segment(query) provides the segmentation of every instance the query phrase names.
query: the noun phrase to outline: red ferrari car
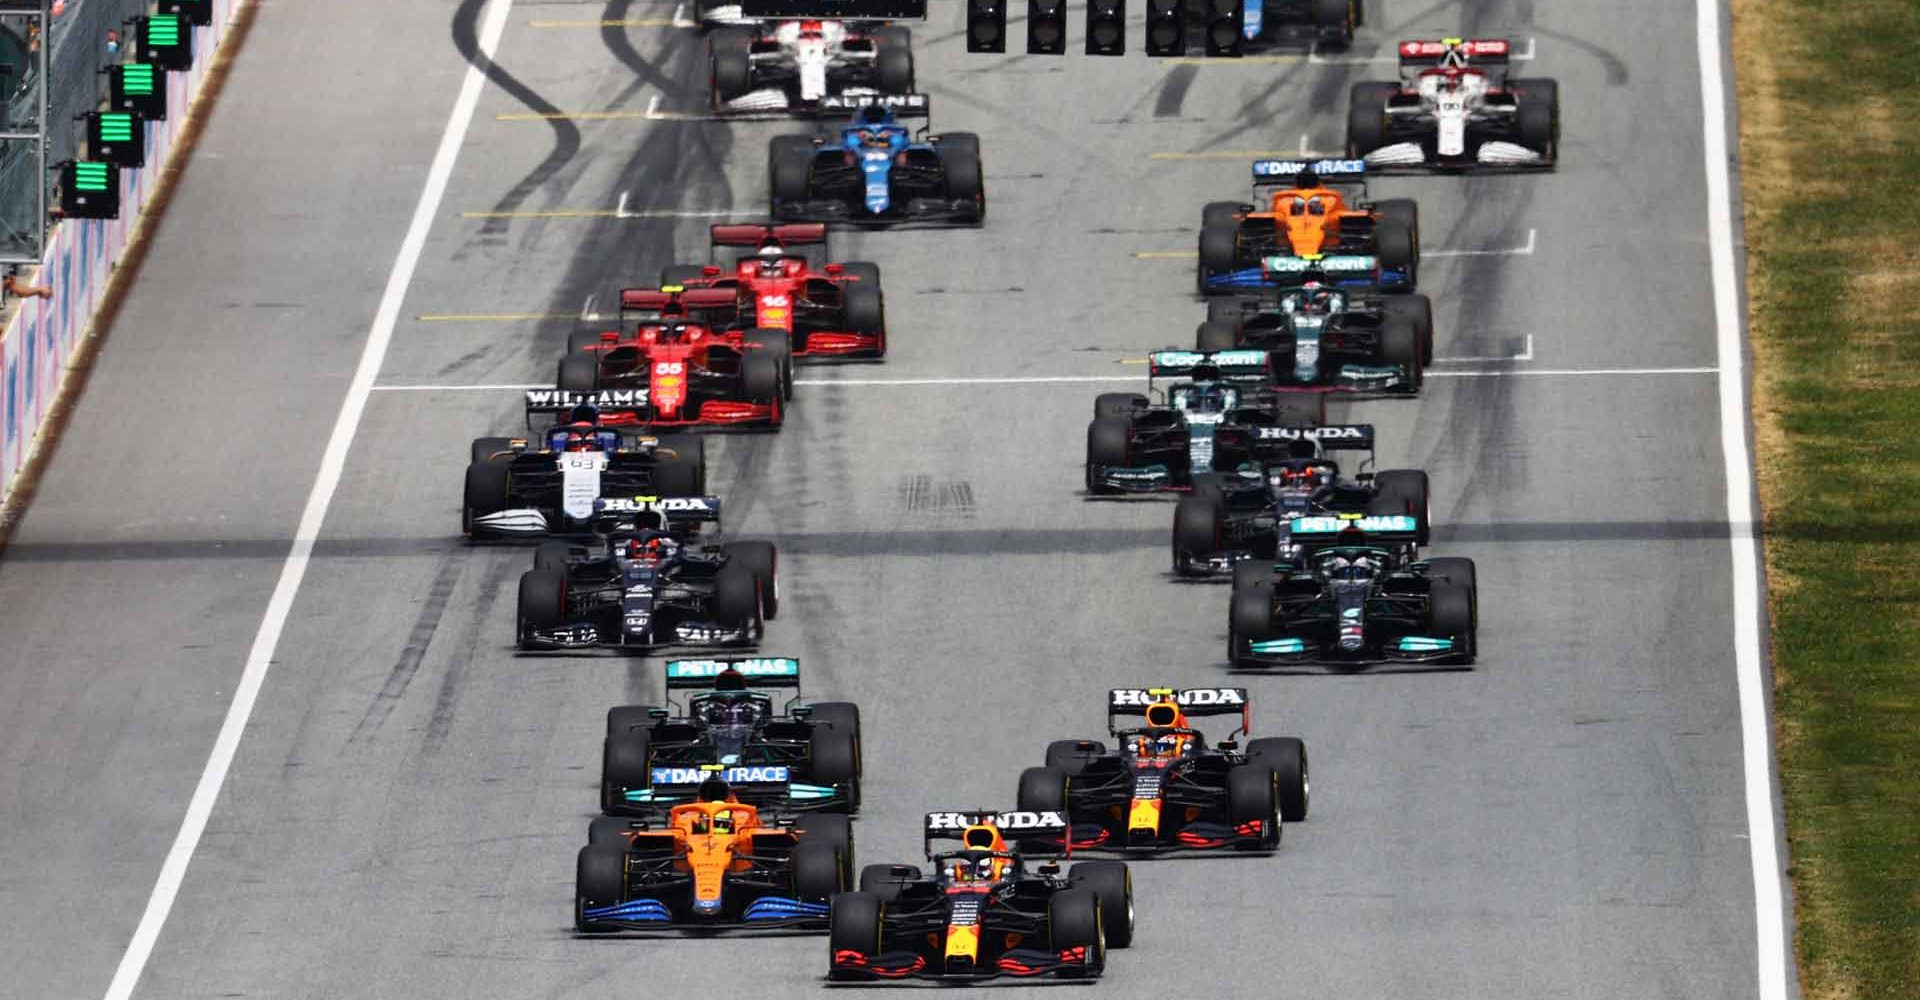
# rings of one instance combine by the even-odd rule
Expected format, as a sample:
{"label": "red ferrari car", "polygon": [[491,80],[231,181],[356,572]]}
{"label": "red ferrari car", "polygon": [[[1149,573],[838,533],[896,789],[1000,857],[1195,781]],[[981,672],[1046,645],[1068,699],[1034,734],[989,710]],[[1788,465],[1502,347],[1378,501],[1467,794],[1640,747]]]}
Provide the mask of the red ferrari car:
{"label": "red ferrari car", "polygon": [[883,357],[886,351],[887,335],[879,267],[869,262],[828,263],[818,267],[796,248],[826,245],[827,227],[823,224],[733,224],[712,226],[709,239],[714,247],[751,247],[756,252],[741,256],[730,269],[717,265],[672,265],[661,272],[662,289],[732,289],[736,297],[730,305],[714,310],[700,309],[699,318],[717,330],[777,330],[787,332],[794,357]]}
{"label": "red ferrari car", "polygon": [[720,332],[691,318],[695,312],[726,307],[736,296],[732,289],[697,289],[679,290],[627,290],[621,296],[622,311],[654,314],[654,318],[614,331],[574,336],[558,366],[557,385],[563,391],[597,394],[602,424],[666,427],[696,425],[779,427],[784,420],[784,407],[793,392],[788,340],[777,330]]}

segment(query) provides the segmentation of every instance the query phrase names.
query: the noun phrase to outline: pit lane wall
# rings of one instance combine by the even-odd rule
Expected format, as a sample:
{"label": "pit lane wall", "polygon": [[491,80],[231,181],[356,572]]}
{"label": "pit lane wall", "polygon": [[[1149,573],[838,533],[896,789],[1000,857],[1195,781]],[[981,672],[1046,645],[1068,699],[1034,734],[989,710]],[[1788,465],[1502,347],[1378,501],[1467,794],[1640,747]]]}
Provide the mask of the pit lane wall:
{"label": "pit lane wall", "polygon": [[70,372],[70,361],[91,330],[108,284],[159,185],[220,43],[225,39],[234,11],[249,0],[215,0],[212,24],[194,29],[194,66],[187,72],[167,73],[169,119],[147,124],[145,169],[121,171],[121,213],[117,220],[65,220],[49,235],[42,267],[23,269],[20,282],[50,287],[52,299],[26,298],[0,335],[0,472],[0,505],[11,497],[18,476],[42,438],[48,416]]}

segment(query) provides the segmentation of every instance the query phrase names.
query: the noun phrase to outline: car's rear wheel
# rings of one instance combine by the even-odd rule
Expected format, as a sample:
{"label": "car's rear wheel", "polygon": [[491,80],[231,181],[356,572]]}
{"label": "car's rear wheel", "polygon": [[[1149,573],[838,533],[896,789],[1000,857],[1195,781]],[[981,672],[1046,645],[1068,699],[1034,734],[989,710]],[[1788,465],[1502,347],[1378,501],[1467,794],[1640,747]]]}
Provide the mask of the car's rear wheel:
{"label": "car's rear wheel", "polygon": [[841,858],[832,845],[803,840],[794,847],[790,860],[793,891],[796,898],[810,902],[827,902],[842,891],[844,885]]}
{"label": "car's rear wheel", "polygon": [[1059,740],[1048,743],[1044,757],[1046,768],[1058,770],[1071,777],[1080,774],[1091,759],[1099,754],[1101,750],[1081,750],[1083,742],[1099,748],[1099,741]]}
{"label": "car's rear wheel", "polygon": [[496,437],[477,438],[471,443],[470,460],[475,463],[486,463],[498,460],[511,455],[512,439]]}
{"label": "car's rear wheel", "polygon": [[1125,417],[1151,404],[1146,396],[1136,393],[1103,393],[1096,397],[1094,412],[1095,419],[1110,417]]}
{"label": "car's rear wheel", "polygon": [[881,45],[875,55],[874,63],[875,81],[878,89],[884,94],[903,95],[914,93],[915,73],[914,61],[910,46],[904,45]]}
{"label": "car's rear wheel", "polygon": [[705,477],[706,453],[704,439],[690,435],[661,436],[655,455],[651,488],[658,496],[675,497],[699,497],[705,495],[706,484]]}
{"label": "car's rear wheel", "polygon": [[865,865],[860,872],[857,891],[878,897],[883,903],[891,903],[897,899],[908,880],[896,871],[896,866],[891,864]]}

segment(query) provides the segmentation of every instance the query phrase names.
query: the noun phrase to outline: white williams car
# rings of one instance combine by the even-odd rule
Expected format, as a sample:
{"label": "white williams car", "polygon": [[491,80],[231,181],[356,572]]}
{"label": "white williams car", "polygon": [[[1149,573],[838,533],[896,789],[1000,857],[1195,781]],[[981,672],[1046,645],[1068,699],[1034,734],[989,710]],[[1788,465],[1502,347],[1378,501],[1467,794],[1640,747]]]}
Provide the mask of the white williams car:
{"label": "white williams car", "polygon": [[1359,82],[1352,87],[1347,136],[1348,156],[1365,160],[1369,168],[1550,168],[1556,163],[1560,125],[1557,82],[1550,79],[1513,79],[1508,76],[1510,44],[1507,40],[1454,40],[1406,41],[1399,46],[1400,82]]}
{"label": "white williams car", "polygon": [[907,27],[873,22],[826,20],[784,20],[762,23],[753,28],[717,30],[710,39],[713,103],[718,113],[757,113],[819,110],[823,98],[912,94],[915,80],[910,31]]}

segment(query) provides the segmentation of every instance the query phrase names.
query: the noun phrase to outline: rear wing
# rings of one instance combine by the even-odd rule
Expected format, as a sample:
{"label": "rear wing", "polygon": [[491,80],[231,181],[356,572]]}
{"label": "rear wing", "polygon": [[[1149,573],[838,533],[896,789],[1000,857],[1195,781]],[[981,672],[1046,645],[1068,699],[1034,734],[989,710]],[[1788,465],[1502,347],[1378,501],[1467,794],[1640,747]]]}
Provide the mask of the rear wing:
{"label": "rear wing", "polygon": [[742,657],[691,660],[670,660],[665,665],[665,685],[668,690],[691,689],[713,689],[715,678],[729,670],[736,671],[750,688],[800,688],[800,662],[794,658]]}
{"label": "rear wing", "polygon": [[1004,840],[1013,841],[1021,837],[1054,836],[1065,837],[1068,831],[1067,817],[1061,812],[1001,811],[977,810],[932,812],[925,815],[923,834],[925,852],[930,858],[935,852],[933,846],[937,841],[949,840],[960,841],[968,827],[981,825],[992,826],[999,830]]}
{"label": "rear wing", "polygon": [[808,245],[826,245],[828,237],[828,227],[823,223],[789,223],[785,224],[718,224],[710,227],[710,247],[739,247],[758,248],[771,243],[783,248]]}
{"label": "rear wing", "polygon": [[1511,43],[1505,39],[1478,39],[1446,38],[1435,40],[1411,40],[1401,42],[1398,48],[1399,64],[1402,70],[1418,70],[1440,66],[1447,53],[1456,52],[1465,57],[1469,65],[1484,68],[1495,68],[1508,66],[1511,56]]}
{"label": "rear wing", "polygon": [[684,288],[680,286],[670,286],[659,289],[624,289],[619,296],[622,313],[664,313],[673,305],[688,310],[732,308],[738,303],[738,292],[732,288]]}
{"label": "rear wing", "polygon": [[1241,715],[1241,726],[1239,732],[1243,734],[1250,731],[1250,696],[1246,688],[1207,688],[1179,689],[1163,687],[1157,688],[1110,689],[1107,712],[1109,733],[1116,733],[1120,730],[1113,720],[1124,717],[1144,717],[1149,706],[1170,699],[1180,706],[1182,713],[1190,717]]}
{"label": "rear wing", "polygon": [[1332,425],[1317,427],[1260,427],[1255,429],[1255,441],[1261,443],[1311,441],[1317,443],[1321,451],[1373,451],[1376,434],[1373,425],[1361,424],[1357,425]]}
{"label": "rear wing", "polygon": [[630,412],[645,409],[648,403],[649,390],[645,388],[587,390],[573,391],[557,389],[526,390],[525,395],[526,426],[533,427],[535,415],[571,413],[578,407],[587,406],[602,414],[610,412]]}
{"label": "rear wing", "polygon": [[1378,267],[1378,258],[1372,255],[1347,254],[1315,255],[1299,256],[1270,256],[1262,259],[1262,270],[1272,274],[1297,274],[1303,282],[1316,275],[1322,278],[1343,274],[1365,274],[1373,272]]}
{"label": "rear wing", "polygon": [[593,505],[592,524],[597,531],[618,530],[620,522],[633,521],[637,527],[641,517],[652,517],[656,522],[653,526],[660,530],[721,522],[722,499],[716,496],[696,497],[642,496],[596,499]]}
{"label": "rear wing", "polygon": [[708,779],[718,777],[734,788],[754,788],[785,787],[792,779],[790,767],[780,765],[744,765],[702,764],[687,766],[657,766],[650,769],[650,784],[654,790],[695,788]]}
{"label": "rear wing", "polygon": [[826,95],[818,101],[818,109],[826,116],[850,116],[859,109],[871,107],[881,107],[891,110],[896,118],[930,118],[930,96],[925,94],[916,93],[895,95],[879,94],[841,95]]}
{"label": "rear wing", "polygon": [[1293,544],[1319,547],[1350,544],[1403,543],[1417,543],[1419,522],[1416,517],[1404,514],[1388,515],[1341,514],[1297,518],[1289,522],[1290,539]]}
{"label": "rear wing", "polygon": [[1167,350],[1149,354],[1149,378],[1191,377],[1204,379],[1265,380],[1270,373],[1271,364],[1268,352],[1256,350],[1237,350],[1206,352]]}
{"label": "rear wing", "polygon": [[1268,187],[1292,187],[1301,172],[1311,169],[1322,184],[1330,186],[1343,185],[1357,185],[1364,188],[1367,169],[1366,161],[1362,159],[1264,159],[1254,161],[1252,165],[1253,186],[1257,190]]}
{"label": "rear wing", "polygon": [[793,18],[859,20],[924,20],[927,16],[927,0],[741,0],[742,16],[749,19],[772,19]]}

